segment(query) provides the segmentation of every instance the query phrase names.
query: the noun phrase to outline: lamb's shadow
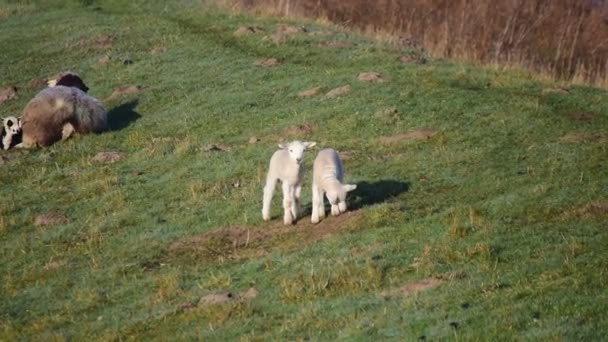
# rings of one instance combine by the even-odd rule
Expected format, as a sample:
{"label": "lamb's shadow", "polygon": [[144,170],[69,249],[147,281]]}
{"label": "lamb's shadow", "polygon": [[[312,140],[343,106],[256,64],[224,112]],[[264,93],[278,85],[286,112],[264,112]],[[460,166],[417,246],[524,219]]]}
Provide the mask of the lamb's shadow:
{"label": "lamb's shadow", "polygon": [[370,183],[365,181],[357,183],[357,189],[350,193],[348,200],[349,208],[353,210],[357,210],[364,207],[388,201],[388,200],[408,191],[410,186],[409,182],[390,180],[381,180],[379,181]]}
{"label": "lamb's shadow", "polygon": [[132,123],[139,119],[141,116],[138,112],[134,111],[138,104],[138,100],[134,100],[115,107],[107,113],[108,115],[108,121],[109,131],[116,131],[124,129]]}
{"label": "lamb's shadow", "polygon": [[[382,180],[380,181],[370,183],[365,181],[357,183],[357,189],[350,193],[348,195],[347,201],[349,209],[353,211],[358,210],[366,206],[370,206],[376,204],[385,202],[408,191],[410,186],[409,182],[390,180]],[[304,206],[302,215],[306,216],[312,214],[312,203],[309,203]],[[326,198],[324,200],[325,207],[327,212],[331,207]]]}

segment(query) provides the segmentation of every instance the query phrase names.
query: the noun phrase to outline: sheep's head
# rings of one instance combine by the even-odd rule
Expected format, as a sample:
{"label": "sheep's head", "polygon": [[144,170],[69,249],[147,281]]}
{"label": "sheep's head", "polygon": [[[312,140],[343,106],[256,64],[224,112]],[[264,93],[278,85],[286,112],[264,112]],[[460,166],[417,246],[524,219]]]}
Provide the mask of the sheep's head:
{"label": "sheep's head", "polygon": [[340,203],[346,203],[346,199],[347,193],[352,191],[357,188],[357,184],[338,184],[338,186],[333,189],[326,191],[326,195],[329,201],[332,205],[336,205]]}
{"label": "sheep's head", "polygon": [[299,164],[303,161],[304,154],[308,148],[315,146],[317,142],[308,142],[294,141],[289,143],[283,144],[279,144],[279,147],[288,151],[290,158]]}
{"label": "sheep's head", "polygon": [[54,77],[47,82],[49,87],[60,86],[74,87],[79,89],[86,93],[89,89],[84,83],[78,74],[71,72],[65,72]]}
{"label": "sheep's head", "polygon": [[5,130],[8,134],[15,135],[19,134],[21,131],[21,120],[13,116],[10,116],[3,119],[3,126]]}

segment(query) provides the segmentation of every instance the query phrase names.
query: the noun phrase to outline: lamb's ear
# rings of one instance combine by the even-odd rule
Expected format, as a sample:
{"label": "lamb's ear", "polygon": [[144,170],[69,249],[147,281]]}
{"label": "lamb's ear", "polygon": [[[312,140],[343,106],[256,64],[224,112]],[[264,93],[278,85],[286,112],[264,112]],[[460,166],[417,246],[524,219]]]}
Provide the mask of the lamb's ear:
{"label": "lamb's ear", "polygon": [[288,146],[285,145],[287,144],[282,143],[278,144],[278,146],[280,149],[284,149]]}
{"label": "lamb's ear", "polygon": [[315,146],[316,144],[316,142],[304,142],[304,146],[305,144],[306,148],[310,148]]}
{"label": "lamb's ear", "polygon": [[343,185],[343,188],[345,192],[350,192],[356,189],[357,187],[357,185],[355,184],[345,184],[347,185]]}

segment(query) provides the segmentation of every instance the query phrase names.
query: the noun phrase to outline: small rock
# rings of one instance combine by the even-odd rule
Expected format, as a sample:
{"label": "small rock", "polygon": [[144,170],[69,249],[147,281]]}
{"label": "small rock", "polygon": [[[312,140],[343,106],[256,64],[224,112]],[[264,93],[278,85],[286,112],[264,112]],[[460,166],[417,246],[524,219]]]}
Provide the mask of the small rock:
{"label": "small rock", "polygon": [[92,159],[94,162],[103,163],[107,164],[116,162],[124,157],[125,153],[113,151],[109,151],[107,152],[100,152],[95,155]]}
{"label": "small rock", "polygon": [[310,89],[299,92],[297,96],[301,98],[305,97],[309,97],[314,96],[320,93],[322,89],[322,87],[316,87],[311,89]]}
{"label": "small rock", "polygon": [[18,97],[18,88],[14,86],[10,86],[5,88],[0,89],[0,104],[1,104],[9,100],[10,100],[14,99]]}
{"label": "small rock", "polygon": [[275,66],[279,64],[279,60],[276,58],[270,58],[266,59],[262,59],[255,62],[255,66],[268,68],[271,67]]}
{"label": "small rock", "polygon": [[341,87],[335,88],[329,91],[325,96],[329,98],[343,95],[348,94],[351,90],[352,89],[350,85],[346,85]]}
{"label": "small rock", "polygon": [[254,144],[260,141],[261,140],[257,137],[255,136],[251,136],[253,137],[250,137],[248,141],[250,145],[251,144]]}
{"label": "small rock", "polygon": [[383,82],[384,80],[383,75],[377,72],[363,72],[358,75],[358,77],[359,81],[370,82]]}
{"label": "small rock", "polygon": [[53,214],[48,214],[36,216],[34,221],[34,225],[39,226],[55,225],[62,224],[66,224],[68,221],[66,216],[61,214],[51,213]]}

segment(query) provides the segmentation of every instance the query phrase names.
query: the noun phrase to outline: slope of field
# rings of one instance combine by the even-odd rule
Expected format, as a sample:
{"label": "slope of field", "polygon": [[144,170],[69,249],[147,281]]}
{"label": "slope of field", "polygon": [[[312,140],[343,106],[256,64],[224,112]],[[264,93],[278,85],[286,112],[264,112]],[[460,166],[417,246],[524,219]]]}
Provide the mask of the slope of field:
{"label": "slope of field", "polygon": [[[539,82],[528,75],[425,59],[412,51],[397,50],[335,28],[230,14],[196,1],[55,1],[24,2],[0,1],[0,89],[16,85],[18,96],[0,103],[0,116],[18,114],[42,86],[40,80],[64,70],[76,70],[109,111],[111,131],[98,135],[79,136],[46,149],[0,151],[0,340],[100,339],[309,340],[351,339],[438,340],[553,339],[598,340],[607,339],[608,275],[607,189],[608,97],[604,90]],[[334,147],[343,155],[347,181],[360,186],[349,198],[352,211],[340,217],[328,217],[318,225],[310,225],[310,173],[303,192],[306,215],[292,228],[281,224],[281,195],[275,196],[271,223],[261,221],[262,188],[268,161],[278,142],[293,139],[316,141],[319,147]],[[305,157],[310,171],[315,149]]]}

